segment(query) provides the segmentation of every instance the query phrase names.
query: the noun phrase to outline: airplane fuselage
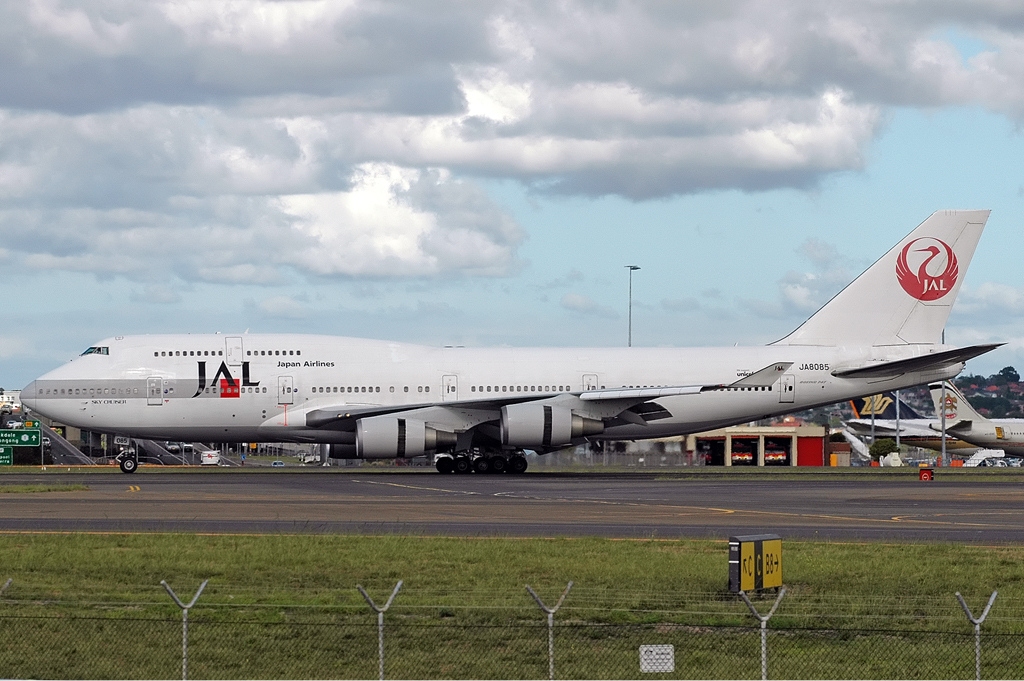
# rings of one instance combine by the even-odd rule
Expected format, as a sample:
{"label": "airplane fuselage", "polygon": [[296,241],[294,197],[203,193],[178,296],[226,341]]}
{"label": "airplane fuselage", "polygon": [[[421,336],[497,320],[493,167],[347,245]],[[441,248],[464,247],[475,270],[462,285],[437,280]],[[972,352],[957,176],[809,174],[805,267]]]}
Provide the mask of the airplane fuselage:
{"label": "airplane fuselage", "polygon": [[22,401],[34,411],[61,423],[85,429],[144,438],[191,441],[352,443],[349,431],[310,424],[309,415],[324,409],[336,410],[396,407],[430,421],[478,425],[494,419],[500,404],[519,401],[562,405],[595,418],[603,417],[579,396],[591,390],[697,385],[726,386],[774,362],[793,363],[773,386],[729,387],[650,400],[641,418],[608,420],[603,433],[585,439],[635,439],[680,435],[763,418],[954,376],[963,364],[881,378],[839,378],[831,372],[844,366],[905,358],[944,349],[938,346],[851,347],[773,346],[715,348],[436,348],[409,344],[338,337],[287,334],[217,335],[120,336],[99,342],[92,351],[37,379],[22,392]]}
{"label": "airplane fuselage", "polygon": [[[970,427],[964,429],[959,428],[949,431],[951,435],[978,447],[989,449],[1002,449],[1007,456],[1024,457],[1024,419],[993,419],[980,422],[972,423]],[[937,421],[931,426],[936,429],[940,427]]]}

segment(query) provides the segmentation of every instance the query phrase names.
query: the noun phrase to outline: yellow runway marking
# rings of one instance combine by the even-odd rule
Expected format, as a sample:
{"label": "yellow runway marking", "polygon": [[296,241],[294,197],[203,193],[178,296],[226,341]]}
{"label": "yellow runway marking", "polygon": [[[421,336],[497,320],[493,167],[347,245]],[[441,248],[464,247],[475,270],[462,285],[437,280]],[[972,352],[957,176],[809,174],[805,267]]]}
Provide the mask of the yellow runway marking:
{"label": "yellow runway marking", "polygon": [[141,490],[141,486],[139,486],[133,485],[129,486],[128,491],[133,492],[137,492]]}
{"label": "yellow runway marking", "polygon": [[453,494],[474,495],[481,496],[480,492],[460,490],[453,490],[441,488],[385,482],[353,479],[353,482],[410,489],[441,492]]}
{"label": "yellow runway marking", "polygon": [[[651,508],[659,508],[679,516],[700,513],[714,513],[727,515],[742,514],[767,517],[813,519],[831,521],[888,524],[916,524],[961,527],[992,527],[992,524],[945,520],[931,520],[902,516],[893,516],[889,518],[877,518],[814,513],[800,513],[746,509],[732,509],[716,507],[680,506],[652,503],[590,499],[570,499],[559,497],[542,497],[506,491],[492,494],[498,497],[552,503],[566,503]],[[362,483],[452,494],[482,496],[482,492],[460,490],[377,481],[352,480]]]}

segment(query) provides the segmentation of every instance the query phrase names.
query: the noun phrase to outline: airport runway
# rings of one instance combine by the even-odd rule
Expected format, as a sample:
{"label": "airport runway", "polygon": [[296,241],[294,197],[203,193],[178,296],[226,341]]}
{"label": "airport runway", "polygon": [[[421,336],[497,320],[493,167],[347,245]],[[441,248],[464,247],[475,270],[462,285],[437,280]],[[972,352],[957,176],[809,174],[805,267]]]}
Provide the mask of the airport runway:
{"label": "airport runway", "polygon": [[628,538],[725,537],[738,533],[775,532],[791,538],[1021,543],[1024,539],[1024,483],[954,479],[920,482],[914,477],[837,476],[833,479],[778,479],[771,476],[715,476],[681,479],[625,474],[535,474],[504,476],[330,472],[270,473],[194,472],[125,475],[60,473],[3,476],[0,484],[87,484],[88,491],[0,494],[0,531],[170,531],[212,533],[389,533],[474,536],[595,536]]}

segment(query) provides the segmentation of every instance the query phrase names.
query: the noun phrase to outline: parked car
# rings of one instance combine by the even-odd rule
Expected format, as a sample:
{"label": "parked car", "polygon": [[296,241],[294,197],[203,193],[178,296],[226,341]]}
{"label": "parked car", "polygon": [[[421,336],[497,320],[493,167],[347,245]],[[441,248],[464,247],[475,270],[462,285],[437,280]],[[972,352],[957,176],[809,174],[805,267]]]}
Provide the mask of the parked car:
{"label": "parked car", "polygon": [[202,452],[201,453],[201,465],[220,465],[221,461],[220,453],[214,450],[207,450]]}
{"label": "parked car", "polygon": [[285,465],[283,461],[280,460],[276,460],[271,463],[272,468],[273,467],[284,467]]}

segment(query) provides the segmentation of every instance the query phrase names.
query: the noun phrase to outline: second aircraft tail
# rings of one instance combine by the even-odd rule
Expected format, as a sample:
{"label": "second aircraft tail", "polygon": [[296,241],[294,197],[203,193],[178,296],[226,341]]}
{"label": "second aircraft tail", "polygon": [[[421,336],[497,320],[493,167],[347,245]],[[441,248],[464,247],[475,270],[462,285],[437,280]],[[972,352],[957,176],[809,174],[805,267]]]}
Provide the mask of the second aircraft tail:
{"label": "second aircraft tail", "polygon": [[973,423],[983,422],[989,420],[977,412],[958,389],[951,382],[945,382],[945,406],[942,399],[943,382],[929,383],[929,388],[935,408],[936,417],[941,418],[942,411],[944,405],[947,425],[951,425],[959,421],[969,421]]}

